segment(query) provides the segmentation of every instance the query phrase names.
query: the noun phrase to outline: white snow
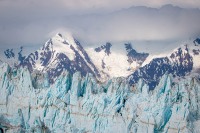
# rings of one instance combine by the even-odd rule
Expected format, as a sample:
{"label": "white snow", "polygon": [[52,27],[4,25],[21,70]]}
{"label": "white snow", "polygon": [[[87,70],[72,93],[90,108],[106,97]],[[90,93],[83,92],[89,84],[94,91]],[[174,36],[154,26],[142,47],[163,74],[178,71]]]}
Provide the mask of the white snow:
{"label": "white snow", "polygon": [[[98,69],[103,71],[103,72],[108,74],[111,78],[114,77],[125,77],[131,74],[138,66],[139,65],[135,62],[134,62],[131,64],[128,63],[128,58],[125,53],[117,53],[114,51],[112,51],[112,46],[111,49],[111,54],[107,55],[103,50],[99,52],[97,52],[93,49],[95,48],[87,48],[86,50],[88,54],[94,63],[98,68]],[[105,64],[105,68],[103,70],[102,65],[102,60]]]}
{"label": "white snow", "polygon": [[[72,36],[68,36],[66,39],[62,37],[60,37],[57,33],[56,36],[52,37],[52,39],[53,47],[57,54],[58,53],[62,53],[66,54],[69,59],[72,60],[74,59],[75,55],[74,51],[70,48],[71,45],[74,46],[74,42],[71,37]],[[64,44],[63,42],[65,41],[69,44]]]}

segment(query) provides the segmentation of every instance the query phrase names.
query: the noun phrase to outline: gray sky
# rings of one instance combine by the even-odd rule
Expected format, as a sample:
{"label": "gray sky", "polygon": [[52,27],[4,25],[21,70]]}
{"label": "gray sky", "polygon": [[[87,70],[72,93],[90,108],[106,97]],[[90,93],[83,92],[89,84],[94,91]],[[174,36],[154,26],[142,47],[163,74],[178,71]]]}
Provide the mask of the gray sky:
{"label": "gray sky", "polygon": [[[186,39],[194,36],[198,36],[200,32],[200,1],[198,0],[150,0],[76,0],[4,0],[0,0],[0,47],[8,46],[35,45],[43,44],[47,39],[57,32],[70,32],[77,38],[85,44],[90,45],[102,42],[111,41],[115,42],[126,41],[165,41]],[[163,6],[167,4],[171,4],[175,6]]]}

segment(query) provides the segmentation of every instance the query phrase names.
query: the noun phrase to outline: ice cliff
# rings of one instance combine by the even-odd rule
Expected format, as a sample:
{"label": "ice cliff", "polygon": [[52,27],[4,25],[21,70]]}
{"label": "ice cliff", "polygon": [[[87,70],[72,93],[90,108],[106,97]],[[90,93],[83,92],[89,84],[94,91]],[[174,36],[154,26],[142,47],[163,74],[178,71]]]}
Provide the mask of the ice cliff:
{"label": "ice cliff", "polygon": [[199,133],[200,117],[200,83],[198,78],[188,77],[176,81],[172,80],[171,75],[164,75],[157,86],[153,91],[149,91],[148,86],[141,80],[134,86],[129,86],[126,80],[122,78],[117,78],[110,80],[105,83],[98,83],[92,75],[88,74],[82,78],[80,73],[75,73],[73,76],[64,71],[57,79],[54,84],[50,85],[47,74],[30,74],[27,68],[21,68],[15,69],[4,63],[0,67],[0,126],[1,130],[11,133],[16,132],[33,132],[42,133],[47,132],[86,133],[92,132],[99,133],[126,133],[174,133]]}

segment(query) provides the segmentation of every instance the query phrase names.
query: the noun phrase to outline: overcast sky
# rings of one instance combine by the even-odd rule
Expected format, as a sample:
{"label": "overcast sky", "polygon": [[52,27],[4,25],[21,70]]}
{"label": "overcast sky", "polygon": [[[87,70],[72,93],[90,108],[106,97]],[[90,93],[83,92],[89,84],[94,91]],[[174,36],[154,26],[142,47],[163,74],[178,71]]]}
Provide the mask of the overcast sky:
{"label": "overcast sky", "polygon": [[[0,0],[0,46],[15,46],[17,47],[23,45],[41,45],[50,37],[57,32],[70,32],[77,38],[85,44],[90,45],[102,42],[111,41],[116,42],[133,40],[134,41],[165,41],[185,39],[191,37],[200,35],[200,10],[199,12],[200,5],[200,0],[130,0]],[[163,6],[167,4],[171,4],[174,6]]]}

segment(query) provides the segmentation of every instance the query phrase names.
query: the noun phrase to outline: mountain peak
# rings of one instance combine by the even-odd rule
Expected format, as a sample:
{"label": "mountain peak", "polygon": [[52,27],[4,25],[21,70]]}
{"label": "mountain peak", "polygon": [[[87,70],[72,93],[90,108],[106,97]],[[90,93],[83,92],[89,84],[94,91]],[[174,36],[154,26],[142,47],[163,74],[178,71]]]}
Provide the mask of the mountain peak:
{"label": "mountain peak", "polygon": [[61,37],[62,39],[62,34],[58,32],[56,35],[57,36]]}
{"label": "mountain peak", "polygon": [[60,33],[58,33],[51,38],[54,42],[55,40],[58,41],[62,42],[66,39],[64,39],[65,37]]}
{"label": "mountain peak", "polygon": [[67,33],[62,33],[58,32],[56,35],[51,38],[52,42],[54,45],[54,46],[58,47],[56,46],[61,47],[68,45],[69,46],[73,46],[75,49],[77,46],[77,45],[73,36],[71,35],[73,34]]}

